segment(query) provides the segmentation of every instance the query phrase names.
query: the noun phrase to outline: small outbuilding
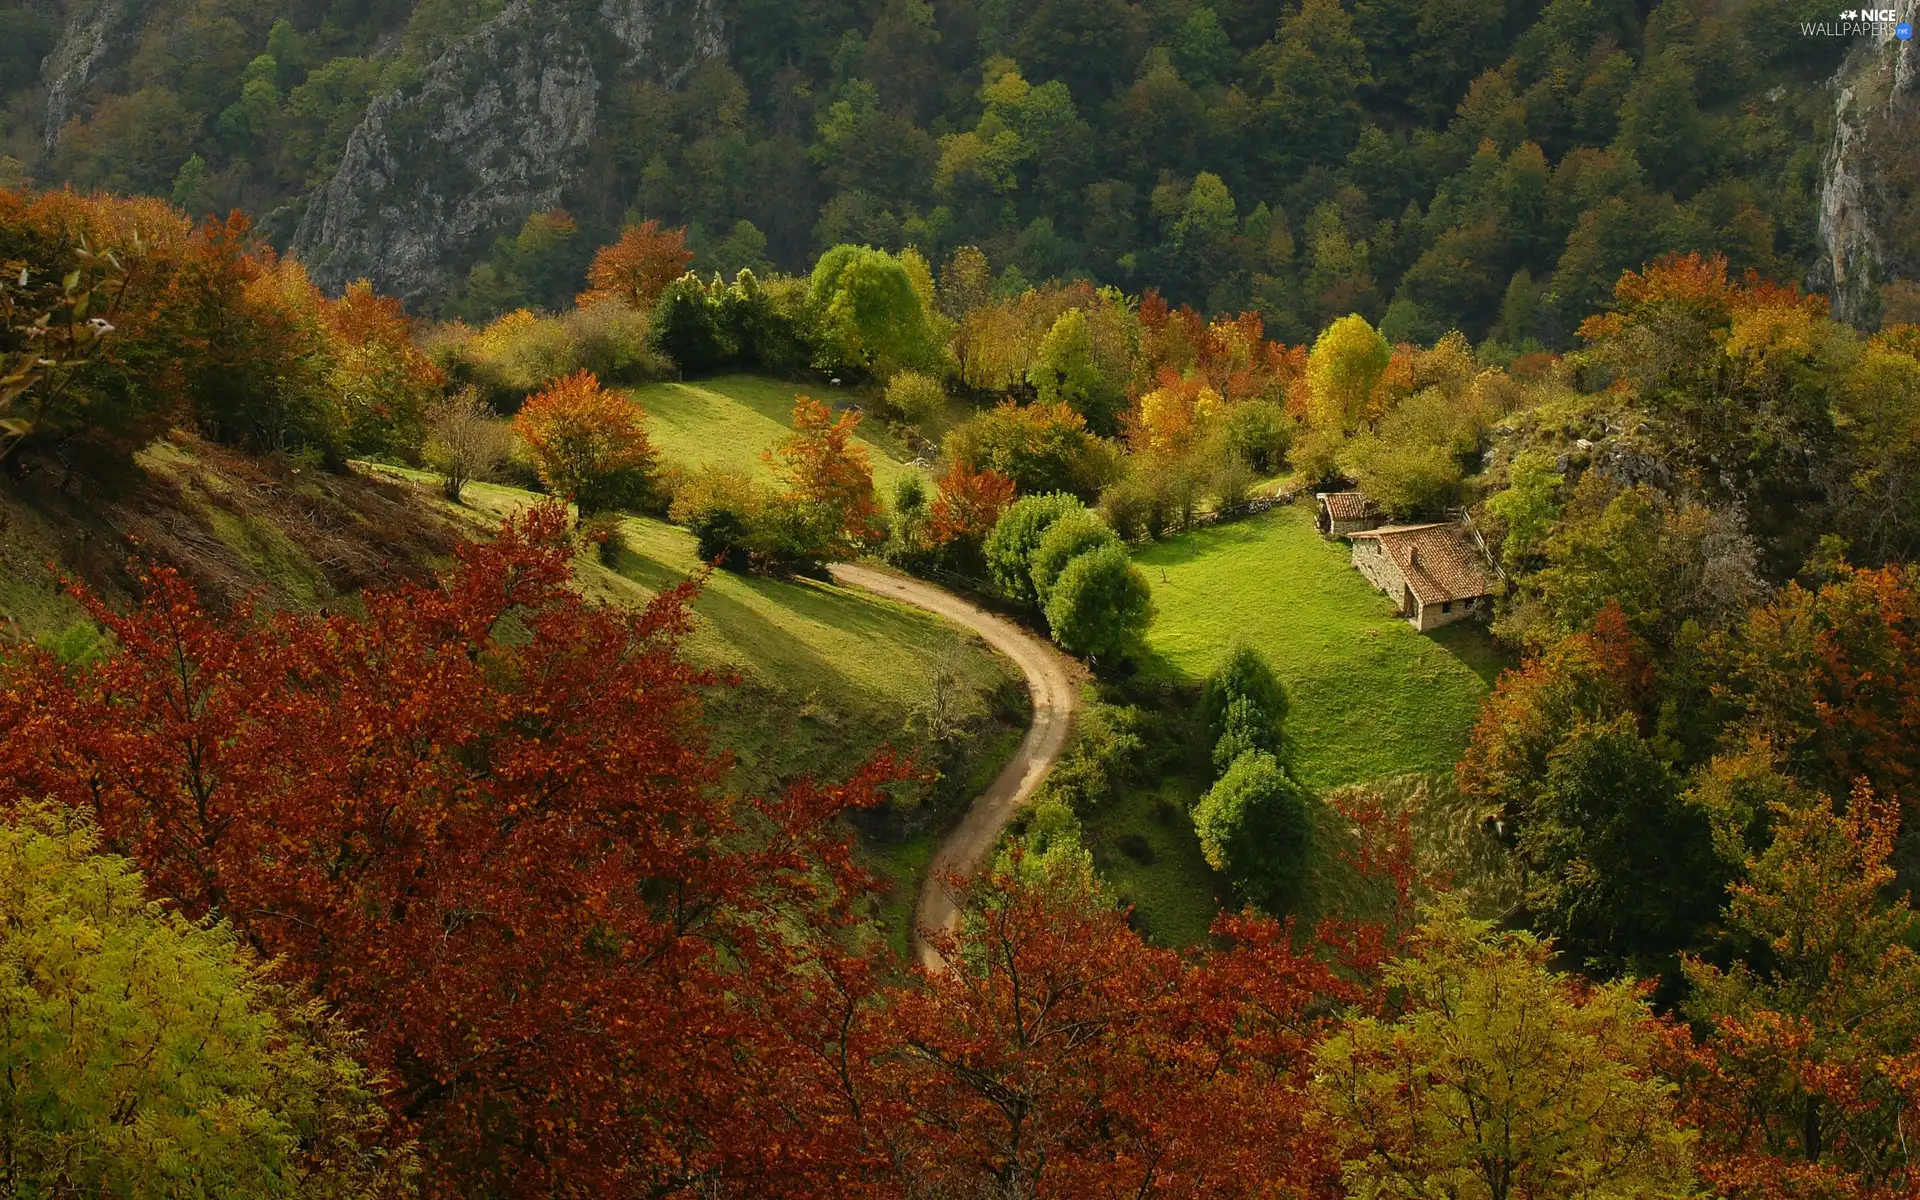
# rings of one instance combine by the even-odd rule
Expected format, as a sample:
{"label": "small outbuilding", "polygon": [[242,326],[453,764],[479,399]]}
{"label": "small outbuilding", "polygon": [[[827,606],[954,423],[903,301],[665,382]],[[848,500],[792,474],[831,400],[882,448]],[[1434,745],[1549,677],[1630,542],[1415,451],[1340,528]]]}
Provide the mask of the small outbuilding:
{"label": "small outbuilding", "polygon": [[1353,565],[1376,587],[1398,603],[1399,613],[1423,633],[1471,615],[1483,614],[1490,608],[1495,582],[1494,572],[1480,549],[1462,526],[1453,522],[1416,525],[1385,526],[1354,532],[1351,537]]}
{"label": "small outbuilding", "polygon": [[1373,529],[1381,524],[1382,518],[1375,503],[1361,492],[1315,493],[1318,506],[1317,522],[1323,538],[1346,538],[1359,531]]}

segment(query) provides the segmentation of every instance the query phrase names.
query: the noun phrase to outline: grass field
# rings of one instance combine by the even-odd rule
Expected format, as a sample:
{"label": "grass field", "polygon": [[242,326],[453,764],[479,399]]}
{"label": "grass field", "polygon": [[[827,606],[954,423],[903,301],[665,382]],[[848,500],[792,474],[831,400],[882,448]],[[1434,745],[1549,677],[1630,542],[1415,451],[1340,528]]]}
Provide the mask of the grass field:
{"label": "grass field", "polygon": [[1405,773],[1448,774],[1460,755],[1481,701],[1504,663],[1482,629],[1466,622],[1423,636],[1394,614],[1392,603],[1350,567],[1347,546],[1319,538],[1307,507],[1295,505],[1255,519],[1206,528],[1144,548],[1135,557],[1152,584],[1156,613],[1149,632],[1148,672],[1192,682],[1203,678],[1237,638],[1264,653],[1288,689],[1291,706],[1286,728],[1296,771],[1316,791]]}
{"label": "grass field", "polygon": [[[1411,774],[1450,776],[1483,699],[1504,663],[1481,627],[1462,623],[1425,636],[1415,632],[1351,566],[1346,545],[1321,540],[1304,505],[1244,521],[1210,527],[1143,548],[1133,556],[1150,578],[1156,608],[1142,682],[1166,681],[1190,688],[1199,682],[1237,639],[1263,652],[1287,687],[1291,705],[1285,733],[1295,773],[1317,794],[1348,784]],[[1196,762],[1149,787],[1130,790],[1082,821],[1098,867],[1147,937],[1166,946],[1200,944],[1227,891],[1203,859],[1187,813],[1209,780],[1196,754]]]}
{"label": "grass field", "polygon": [[[788,435],[795,394],[804,392],[829,405],[848,398],[831,388],[817,388],[750,375],[731,375],[690,382],[654,383],[634,389],[631,394],[649,416],[649,434],[668,464],[692,469],[707,465],[732,466],[770,479],[771,471],[760,457]],[[910,470],[911,454],[894,440],[878,417],[869,413],[863,420],[856,438],[868,448],[878,493],[889,498],[895,481]]]}

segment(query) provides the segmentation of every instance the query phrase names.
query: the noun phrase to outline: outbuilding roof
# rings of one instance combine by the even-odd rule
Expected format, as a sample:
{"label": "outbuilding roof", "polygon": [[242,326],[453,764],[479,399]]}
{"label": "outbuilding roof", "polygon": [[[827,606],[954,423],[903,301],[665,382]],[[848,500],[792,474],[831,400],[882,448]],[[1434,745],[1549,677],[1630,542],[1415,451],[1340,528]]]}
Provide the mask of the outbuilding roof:
{"label": "outbuilding roof", "polygon": [[1395,563],[1416,597],[1423,605],[1472,599],[1492,592],[1493,579],[1486,560],[1459,524],[1449,523],[1385,526],[1353,534],[1353,539],[1377,539],[1383,552]]}
{"label": "outbuilding roof", "polygon": [[1377,505],[1362,492],[1351,492],[1319,493],[1318,497],[1326,507],[1330,519],[1337,521],[1363,520],[1377,515]]}

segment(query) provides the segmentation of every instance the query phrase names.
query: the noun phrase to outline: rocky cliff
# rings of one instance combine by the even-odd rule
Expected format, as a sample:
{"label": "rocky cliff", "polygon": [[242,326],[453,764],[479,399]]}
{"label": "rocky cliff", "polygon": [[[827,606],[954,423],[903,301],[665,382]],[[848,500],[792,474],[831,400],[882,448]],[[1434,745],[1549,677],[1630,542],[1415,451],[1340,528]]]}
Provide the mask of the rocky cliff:
{"label": "rocky cliff", "polygon": [[1920,155],[1920,93],[1915,87],[1917,61],[1913,42],[1896,39],[1892,25],[1880,25],[1878,36],[1863,38],[1834,79],[1835,124],[1823,162],[1818,231],[1822,255],[1810,274],[1809,285],[1830,295],[1836,316],[1860,324],[1876,320],[1880,285],[1893,280],[1920,281]]}
{"label": "rocky cliff", "polygon": [[374,101],[355,131],[335,176],[310,199],[291,242],[322,286],[333,290],[367,277],[380,289],[413,302],[446,287],[494,234],[515,224],[528,213],[556,205],[585,158],[608,87],[633,78],[656,78],[672,86],[700,62],[726,53],[717,0],[577,0],[561,3],[514,0],[497,17],[431,62],[419,79]]}

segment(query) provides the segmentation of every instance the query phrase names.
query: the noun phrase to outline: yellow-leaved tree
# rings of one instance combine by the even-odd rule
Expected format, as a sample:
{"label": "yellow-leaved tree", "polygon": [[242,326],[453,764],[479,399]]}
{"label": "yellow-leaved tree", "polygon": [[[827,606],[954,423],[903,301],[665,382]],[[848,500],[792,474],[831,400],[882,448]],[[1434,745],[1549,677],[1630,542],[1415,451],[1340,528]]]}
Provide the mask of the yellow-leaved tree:
{"label": "yellow-leaved tree", "polygon": [[1319,1111],[1343,1153],[1347,1194],[1357,1200],[1652,1200],[1695,1195],[1691,1134],[1676,1123],[1671,1085],[1652,1076],[1663,1035],[1633,982],[1582,985],[1548,968],[1551,945],[1525,932],[1494,933],[1491,924],[1471,919],[1458,899],[1445,899],[1427,915],[1406,956],[1389,967],[1385,981],[1401,998],[1398,1016],[1354,1018],[1318,1049],[1316,1085]]}

